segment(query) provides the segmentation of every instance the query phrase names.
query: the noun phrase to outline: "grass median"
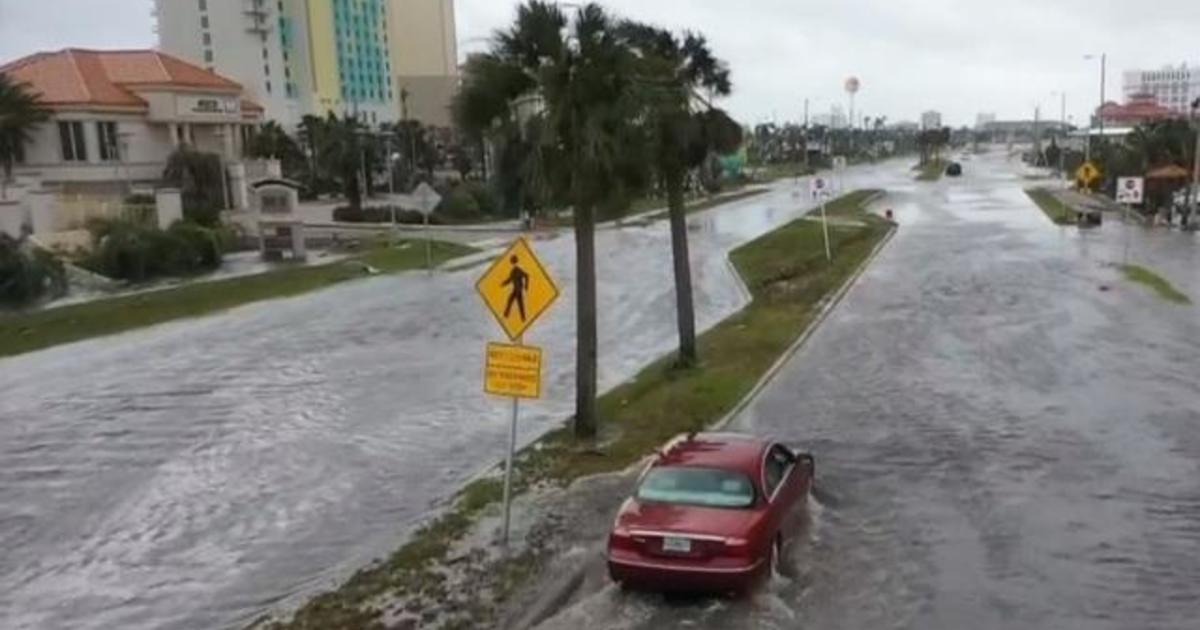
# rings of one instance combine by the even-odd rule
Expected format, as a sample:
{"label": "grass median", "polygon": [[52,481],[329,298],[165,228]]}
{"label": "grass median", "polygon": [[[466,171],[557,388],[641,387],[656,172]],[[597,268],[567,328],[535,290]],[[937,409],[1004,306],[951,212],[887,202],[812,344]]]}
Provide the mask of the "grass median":
{"label": "grass median", "polygon": [[1053,222],[1060,225],[1076,225],[1076,212],[1047,189],[1041,188],[1031,188],[1024,191],[1045,214]]}
{"label": "grass median", "polygon": [[1185,305],[1191,304],[1190,298],[1172,285],[1169,281],[1150,269],[1136,265],[1123,265],[1121,269],[1126,278],[1131,281],[1142,284],[1148,287],[1165,300],[1176,304]]}
{"label": "grass median", "polygon": [[[576,441],[568,425],[549,433],[519,454],[513,478],[516,493],[547,484],[564,487],[580,477],[622,470],[634,464],[674,435],[711,426],[734,408],[815,319],[821,308],[862,266],[893,225],[862,210],[874,191],[854,192],[829,204],[830,211],[857,219],[856,225],[831,229],[835,260],[827,262],[820,223],[801,218],[733,251],[730,258],[754,297],[749,305],[699,337],[700,366],[676,369],[673,356],[664,357],[600,398],[601,435],[595,444]],[[446,604],[448,587],[444,569],[454,546],[471,532],[483,512],[496,509],[501,499],[501,481],[488,477],[470,484],[458,494],[451,509],[421,529],[389,558],[355,574],[339,589],[314,597],[287,622],[260,621],[258,626],[279,630],[345,630],[383,627],[380,608],[402,601],[406,610],[425,611],[432,607],[444,608],[439,615],[428,614],[445,628],[490,627],[496,611],[518,581],[537,571],[540,558],[525,553],[486,568],[493,585],[489,596],[473,593],[470,605]]]}
{"label": "grass median", "polygon": [[944,160],[938,159],[929,161],[923,164],[919,164],[913,169],[919,172],[916,178],[919,181],[938,181],[943,175],[947,164]]}
{"label": "grass median", "polygon": [[[0,316],[0,357],[11,356],[85,339],[118,333],[179,319],[200,316],[258,301],[298,295],[338,283],[363,277],[362,269],[353,263],[362,262],[386,273],[422,268],[425,263],[424,241],[412,241],[395,248],[380,248],[369,250],[350,259],[319,266],[298,266],[250,276],[196,283],[27,313]],[[467,246],[443,242],[433,242],[432,254],[434,265],[477,251]]]}

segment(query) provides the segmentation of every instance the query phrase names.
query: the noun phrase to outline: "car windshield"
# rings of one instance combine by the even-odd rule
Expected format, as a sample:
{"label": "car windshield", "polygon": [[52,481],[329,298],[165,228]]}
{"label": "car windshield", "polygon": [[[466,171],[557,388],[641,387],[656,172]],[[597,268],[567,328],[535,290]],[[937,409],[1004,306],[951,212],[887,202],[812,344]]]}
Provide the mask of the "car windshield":
{"label": "car windshield", "polygon": [[649,472],[638,489],[636,496],[639,500],[665,503],[694,505],[721,508],[745,508],[753,505],[755,497],[753,485],[743,473],[716,469],[676,467],[657,467]]}

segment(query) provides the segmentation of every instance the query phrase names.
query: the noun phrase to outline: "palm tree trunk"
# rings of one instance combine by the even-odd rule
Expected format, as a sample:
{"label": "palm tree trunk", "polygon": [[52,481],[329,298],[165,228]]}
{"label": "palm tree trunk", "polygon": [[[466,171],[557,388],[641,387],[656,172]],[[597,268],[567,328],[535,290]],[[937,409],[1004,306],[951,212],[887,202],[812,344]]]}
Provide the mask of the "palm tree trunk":
{"label": "palm tree trunk", "polygon": [[574,427],[576,437],[585,439],[594,437],[597,432],[597,358],[598,354],[596,277],[595,268],[595,232],[593,208],[590,204],[577,202],[574,211],[574,223],[576,243],[577,303],[577,359],[576,382],[576,409]]}
{"label": "palm tree trunk", "polygon": [[683,181],[684,173],[680,172],[666,175],[665,184],[667,195],[670,223],[673,258],[677,314],[677,324],[680,343],[678,361],[679,367],[689,367],[695,365],[697,360],[695,320],[689,250],[686,223],[686,209],[683,191]]}

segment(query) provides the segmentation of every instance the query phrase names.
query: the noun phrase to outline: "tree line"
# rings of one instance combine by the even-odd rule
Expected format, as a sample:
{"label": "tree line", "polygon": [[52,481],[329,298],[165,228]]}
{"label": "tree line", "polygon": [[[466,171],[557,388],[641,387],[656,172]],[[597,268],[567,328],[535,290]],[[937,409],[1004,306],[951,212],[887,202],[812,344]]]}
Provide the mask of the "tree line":
{"label": "tree line", "polygon": [[577,265],[577,337],[575,435],[588,439],[597,433],[597,328],[595,227],[597,216],[641,192],[656,187],[666,198],[669,211],[679,341],[678,366],[693,366],[698,360],[685,213],[685,183],[689,175],[719,153],[735,150],[741,143],[741,128],[714,101],[732,92],[729,67],[715,56],[703,35],[690,32],[676,34],[657,26],[621,18],[592,3],[568,12],[555,3],[532,0],[518,7],[513,24],[495,34],[487,52],[469,58],[463,88],[453,103],[454,118],[461,131],[476,145],[494,148],[498,178],[507,196],[517,198],[522,208],[569,207],[572,213]]}

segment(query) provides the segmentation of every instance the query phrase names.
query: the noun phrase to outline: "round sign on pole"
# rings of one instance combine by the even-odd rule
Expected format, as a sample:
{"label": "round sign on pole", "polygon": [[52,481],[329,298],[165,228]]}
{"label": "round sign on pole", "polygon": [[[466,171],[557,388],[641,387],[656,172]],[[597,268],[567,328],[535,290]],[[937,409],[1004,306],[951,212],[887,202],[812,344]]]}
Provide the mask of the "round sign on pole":
{"label": "round sign on pole", "polygon": [[844,86],[846,91],[850,94],[854,94],[858,92],[861,86],[861,82],[857,77],[851,76],[845,80]]}

